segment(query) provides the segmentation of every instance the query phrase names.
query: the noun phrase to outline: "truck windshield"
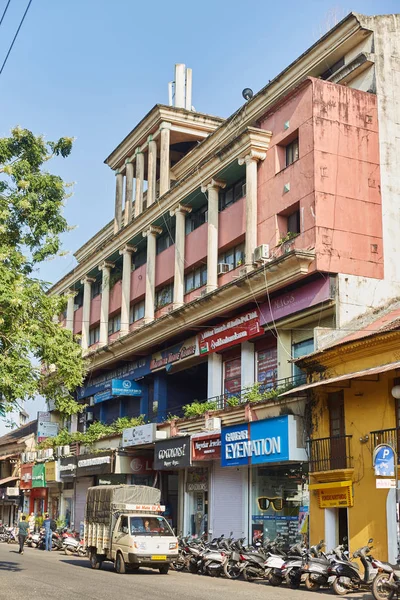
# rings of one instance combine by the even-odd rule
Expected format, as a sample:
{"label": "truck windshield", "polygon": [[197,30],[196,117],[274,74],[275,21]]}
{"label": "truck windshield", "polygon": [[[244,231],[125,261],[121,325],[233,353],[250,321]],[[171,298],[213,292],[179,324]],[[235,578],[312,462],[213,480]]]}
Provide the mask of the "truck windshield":
{"label": "truck windshield", "polygon": [[130,525],[131,535],[150,535],[173,536],[174,534],[165,518],[160,516],[144,517],[140,517],[136,516],[130,518]]}

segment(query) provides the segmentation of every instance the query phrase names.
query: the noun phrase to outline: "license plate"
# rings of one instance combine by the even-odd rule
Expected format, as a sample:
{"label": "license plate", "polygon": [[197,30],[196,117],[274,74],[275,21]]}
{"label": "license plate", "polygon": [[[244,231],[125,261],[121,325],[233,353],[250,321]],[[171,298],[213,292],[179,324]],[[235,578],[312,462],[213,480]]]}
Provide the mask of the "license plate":
{"label": "license plate", "polygon": [[151,558],[151,560],[158,561],[164,561],[168,558],[167,557],[166,555],[152,555]]}
{"label": "license plate", "polygon": [[334,576],[330,576],[328,579],[328,584],[330,585],[335,581],[336,577]]}

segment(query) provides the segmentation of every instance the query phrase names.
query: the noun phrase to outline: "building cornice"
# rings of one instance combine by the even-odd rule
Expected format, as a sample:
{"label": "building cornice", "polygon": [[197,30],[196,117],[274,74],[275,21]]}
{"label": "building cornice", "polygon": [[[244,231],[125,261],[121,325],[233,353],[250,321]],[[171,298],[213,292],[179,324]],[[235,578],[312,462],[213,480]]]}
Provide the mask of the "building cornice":
{"label": "building cornice", "polygon": [[229,312],[258,299],[284,286],[302,279],[308,274],[310,265],[315,259],[315,252],[295,250],[267,264],[208,294],[178,308],[158,319],[95,351],[87,356],[90,370],[107,367],[128,356],[142,353],[174,336],[208,321],[213,318]]}

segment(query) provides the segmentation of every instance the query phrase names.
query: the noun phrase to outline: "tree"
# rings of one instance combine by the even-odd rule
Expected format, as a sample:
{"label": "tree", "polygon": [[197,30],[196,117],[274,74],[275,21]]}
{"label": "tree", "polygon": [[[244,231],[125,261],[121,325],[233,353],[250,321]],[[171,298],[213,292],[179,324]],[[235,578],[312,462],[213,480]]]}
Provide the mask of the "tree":
{"label": "tree", "polygon": [[[71,153],[73,139],[61,138],[56,142],[46,142],[43,137],[34,135],[28,130],[17,127],[12,130],[10,137],[0,138],[0,408],[7,410],[14,408],[20,399],[33,398],[37,393],[54,402],[58,410],[66,414],[78,413],[80,407],[74,400],[71,393],[83,380],[85,369],[80,346],[74,341],[72,333],[61,326],[54,315],[61,315],[65,308],[67,299],[47,294],[48,284],[34,276],[40,262],[60,254],[61,248],[60,235],[69,229],[62,212],[67,195],[66,185],[61,178],[44,170],[43,165],[53,157],[66,157]],[[43,365],[53,365],[50,376]]]}

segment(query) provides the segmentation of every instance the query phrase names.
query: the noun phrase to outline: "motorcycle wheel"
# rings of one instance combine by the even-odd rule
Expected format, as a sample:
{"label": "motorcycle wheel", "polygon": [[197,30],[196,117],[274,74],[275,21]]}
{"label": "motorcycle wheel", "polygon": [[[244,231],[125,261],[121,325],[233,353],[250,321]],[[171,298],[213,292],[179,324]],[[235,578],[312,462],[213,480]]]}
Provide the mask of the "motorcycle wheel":
{"label": "motorcycle wheel", "polygon": [[183,571],[185,568],[185,561],[182,559],[180,559],[172,563],[172,568],[176,571]]}
{"label": "motorcycle wheel", "polygon": [[252,582],[259,578],[256,573],[253,572],[255,571],[247,571],[245,568],[243,572],[244,579],[248,582]]}
{"label": "motorcycle wheel", "polygon": [[269,582],[271,586],[277,587],[281,585],[282,583],[282,578],[274,574],[271,574],[268,579]]}
{"label": "motorcycle wheel", "polygon": [[317,582],[312,580],[308,574],[305,579],[305,586],[307,590],[312,591],[317,591],[321,588],[320,583]]}
{"label": "motorcycle wheel", "polygon": [[341,578],[337,577],[334,582],[333,581],[332,587],[336,595],[343,596],[347,594],[349,590],[348,588],[344,586],[341,582]]}
{"label": "motorcycle wheel", "polygon": [[297,573],[297,572],[290,571],[286,574],[285,578],[286,584],[290,589],[299,589],[301,581],[301,577]]}
{"label": "motorcycle wheel", "polygon": [[224,564],[224,573],[227,579],[238,579],[240,576],[241,572],[239,567],[238,567],[236,562],[231,562],[229,561]]}
{"label": "motorcycle wheel", "polygon": [[395,590],[385,589],[385,581],[389,577],[385,574],[379,574],[374,578],[372,585],[372,594],[375,600],[392,600],[395,595]]}
{"label": "motorcycle wheel", "polygon": [[196,574],[198,570],[197,565],[190,562],[189,563],[189,572],[193,574]]}
{"label": "motorcycle wheel", "polygon": [[66,547],[65,546],[64,551],[65,555],[68,556],[72,556],[74,553],[74,551],[69,549]]}

